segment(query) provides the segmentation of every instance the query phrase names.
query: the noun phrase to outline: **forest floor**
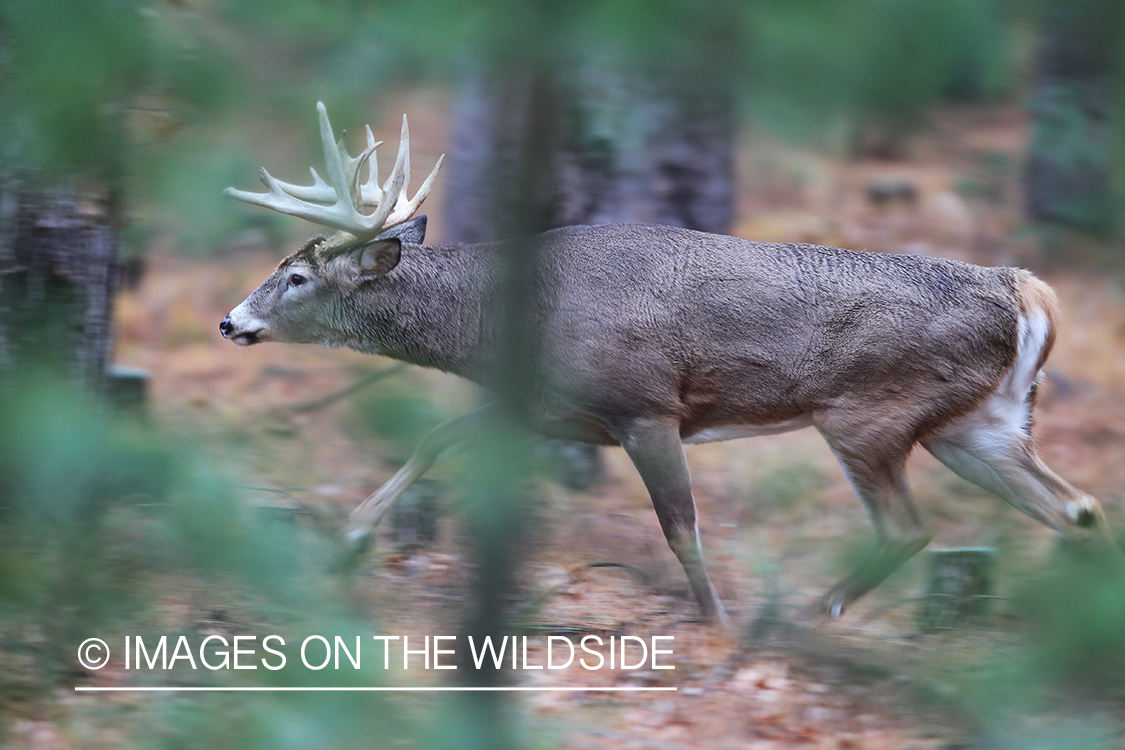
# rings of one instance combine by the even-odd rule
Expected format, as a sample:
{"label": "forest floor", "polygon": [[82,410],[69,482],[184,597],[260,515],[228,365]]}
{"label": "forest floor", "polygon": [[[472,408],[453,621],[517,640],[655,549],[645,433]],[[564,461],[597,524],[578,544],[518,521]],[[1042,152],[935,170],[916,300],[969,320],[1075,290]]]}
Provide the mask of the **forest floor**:
{"label": "forest floor", "polygon": [[[928,553],[924,553],[837,621],[817,624],[801,614],[873,537],[868,519],[819,435],[806,431],[689,448],[704,545],[717,588],[740,629],[733,639],[698,623],[681,568],[668,550],[642,484],[620,449],[605,449],[606,474],[596,485],[581,493],[544,483],[521,581],[529,599],[543,599],[534,621],[546,633],[674,635],[674,672],[562,670],[519,677],[526,685],[673,685],[677,692],[600,694],[542,693],[518,698],[520,708],[552,746],[604,750],[611,748],[976,748],[983,737],[1039,737],[1081,702],[1084,720],[1122,743],[1124,696],[1102,695],[1095,703],[1055,687],[1047,709],[995,717],[968,685],[1012,646],[1019,621],[999,599],[989,617],[957,629],[924,634],[917,623]],[[1046,460],[1056,471],[1102,500],[1112,523],[1125,530],[1125,295],[1120,278],[1090,268],[1083,246],[1051,256],[1020,220],[1019,173],[1027,124],[1017,110],[943,110],[892,159],[836,159],[750,134],[739,151],[740,197],[736,235],[763,240],[812,242],[876,251],[916,253],[1030,267],[1055,286],[1063,303],[1063,321],[1038,411],[1037,430]],[[155,252],[140,287],[120,297],[118,362],[151,370],[153,412],[160,423],[197,439],[249,485],[274,491],[248,494],[249,502],[301,504],[336,522],[400,466],[410,442],[376,437],[362,417],[391,395],[423,398],[436,418],[468,412],[480,397],[472,387],[451,377],[409,368],[328,405],[307,405],[393,363],[341,350],[271,344],[240,350],[218,336],[217,321],[268,275],[278,255],[245,245],[222,256],[199,261]],[[385,633],[453,633],[467,582],[464,536],[452,494],[445,489],[437,541],[422,547],[402,547],[389,523],[363,565],[362,604]],[[986,546],[998,549],[993,593],[1006,598],[1049,561],[1055,543],[1049,531],[956,477],[921,450],[908,467],[918,502],[934,532],[933,548]],[[441,143],[441,117],[411,114],[416,143]],[[428,207],[435,239],[440,238],[440,193]],[[872,192],[898,195],[879,205]],[[434,471],[440,483],[456,468]]]}

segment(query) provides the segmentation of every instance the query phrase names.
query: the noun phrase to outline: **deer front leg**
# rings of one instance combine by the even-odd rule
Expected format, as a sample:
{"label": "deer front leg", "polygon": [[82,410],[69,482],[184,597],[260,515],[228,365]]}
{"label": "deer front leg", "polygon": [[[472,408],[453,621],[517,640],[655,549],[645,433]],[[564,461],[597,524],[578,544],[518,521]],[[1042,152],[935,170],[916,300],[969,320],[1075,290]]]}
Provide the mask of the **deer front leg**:
{"label": "deer front leg", "polygon": [[440,424],[428,433],[403,467],[376,491],[352,511],[345,531],[347,542],[359,548],[367,542],[371,533],[394,504],[411,485],[420,478],[437,462],[458,452],[468,439],[476,435],[493,408],[485,406],[467,414]]}
{"label": "deer front leg", "polygon": [[638,471],[649,493],[668,543],[686,571],[690,586],[705,619],[729,627],[729,620],[706,571],[700,544],[689,470],[676,422],[669,421],[639,421],[622,430],[616,435]]}

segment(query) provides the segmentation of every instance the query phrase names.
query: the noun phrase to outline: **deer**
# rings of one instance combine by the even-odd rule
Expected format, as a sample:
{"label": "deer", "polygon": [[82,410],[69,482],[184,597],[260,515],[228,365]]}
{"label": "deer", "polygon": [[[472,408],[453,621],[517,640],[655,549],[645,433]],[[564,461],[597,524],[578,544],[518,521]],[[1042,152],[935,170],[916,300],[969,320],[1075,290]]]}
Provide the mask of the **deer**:
{"label": "deer", "polygon": [[[533,384],[522,419],[531,434],[622,447],[643,480],[668,544],[679,560],[705,622],[730,624],[705,566],[685,446],[813,427],[824,437],[874,524],[877,540],[865,560],[817,600],[816,611],[834,619],[928,544],[931,538],[906,481],[906,459],[919,444],[956,474],[999,497],[1080,547],[1105,551],[1121,565],[1100,502],[1048,469],[1037,448],[1032,418],[1044,366],[1058,329],[1059,305],[1055,291],[1028,271],[924,256],[887,254],[800,244],[759,242],[668,226],[618,224],[562,227],[522,240],[534,251],[525,328],[532,343]],[[335,137],[323,103],[317,103],[327,182],[312,168],[313,185],[292,185],[260,172],[268,193],[225,190],[234,199],[312,221],[336,232],[309,239],[219,323],[222,336],[243,347],[269,341],[345,347],[459,375],[488,389],[493,384],[500,340],[505,243],[425,245],[426,216],[412,218],[434,184],[442,158],[410,199],[409,129],[404,114],[396,162],[381,186],[370,127],[365,149],[354,158]],[[494,407],[488,405],[435,427],[401,468],[349,515],[346,539],[362,543],[409,485],[480,432]]]}

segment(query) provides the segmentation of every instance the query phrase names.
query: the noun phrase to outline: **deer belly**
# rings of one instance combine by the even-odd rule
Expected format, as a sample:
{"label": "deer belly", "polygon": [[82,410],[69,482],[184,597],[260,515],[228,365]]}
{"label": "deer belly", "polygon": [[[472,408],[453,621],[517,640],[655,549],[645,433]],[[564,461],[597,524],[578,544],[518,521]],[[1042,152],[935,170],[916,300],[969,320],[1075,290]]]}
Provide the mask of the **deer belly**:
{"label": "deer belly", "polygon": [[619,444],[602,422],[592,416],[580,414],[573,414],[566,417],[537,420],[533,425],[536,432],[550,439],[570,440],[608,446],[615,446]]}
{"label": "deer belly", "polygon": [[779,422],[759,425],[743,424],[736,424],[706,427],[681,437],[684,443],[694,444],[732,440],[747,437],[776,434],[804,428],[812,425],[812,419],[810,414],[805,414],[797,417]]}

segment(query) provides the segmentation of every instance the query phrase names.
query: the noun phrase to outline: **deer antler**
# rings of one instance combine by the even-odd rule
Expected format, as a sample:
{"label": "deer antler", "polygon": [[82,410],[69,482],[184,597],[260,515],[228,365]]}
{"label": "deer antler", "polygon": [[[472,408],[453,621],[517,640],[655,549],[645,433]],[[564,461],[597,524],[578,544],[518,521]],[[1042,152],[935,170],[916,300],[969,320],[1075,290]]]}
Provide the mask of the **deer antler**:
{"label": "deer antler", "polygon": [[[383,141],[376,142],[369,127],[365,128],[368,146],[355,158],[349,154],[342,138],[336,142],[323,102],[318,102],[317,106],[328,181],[323,180],[314,168],[310,170],[315,184],[305,186],[291,184],[275,179],[263,168],[259,176],[268,189],[269,193],[254,193],[227,188],[223,194],[241,201],[261,206],[347,232],[359,239],[367,239],[408,220],[428,195],[444,158],[443,154],[412,199],[407,197],[407,189],[410,177],[408,123],[404,114],[398,153],[394,167],[386,182],[380,188],[375,150]],[[361,184],[360,177],[365,166],[369,166],[367,180]]]}

